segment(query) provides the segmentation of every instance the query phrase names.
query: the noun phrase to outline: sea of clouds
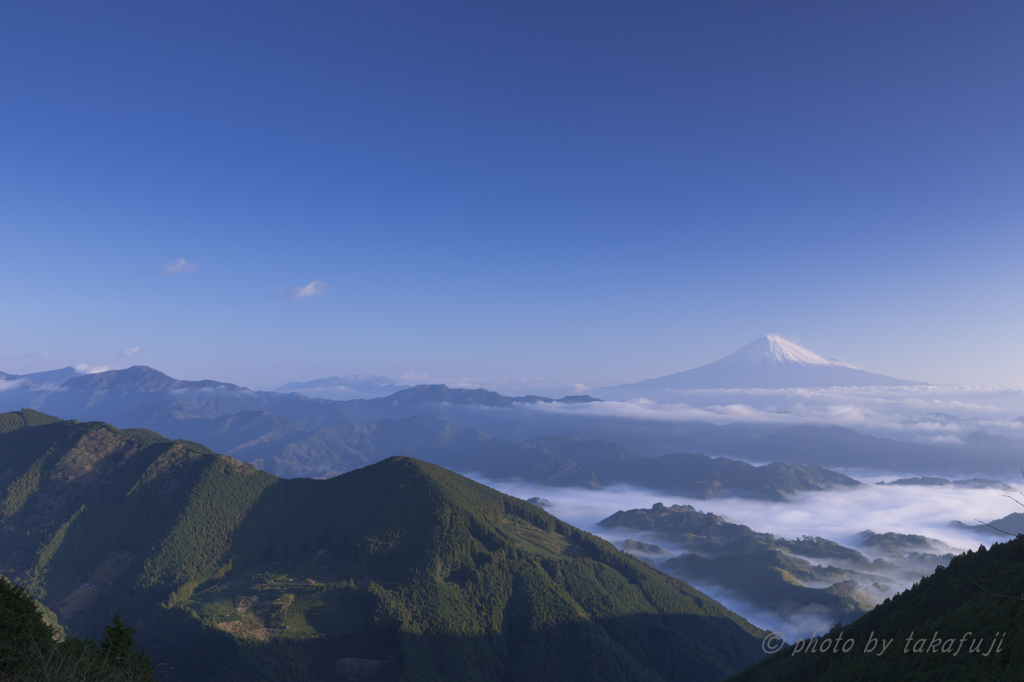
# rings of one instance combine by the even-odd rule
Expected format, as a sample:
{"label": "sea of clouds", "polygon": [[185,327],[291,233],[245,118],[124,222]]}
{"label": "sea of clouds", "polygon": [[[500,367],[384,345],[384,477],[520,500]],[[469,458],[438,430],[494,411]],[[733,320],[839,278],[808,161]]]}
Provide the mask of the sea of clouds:
{"label": "sea of clouds", "polygon": [[612,400],[582,404],[538,403],[525,405],[521,408],[554,413],[660,421],[703,421],[721,424],[741,422],[786,425],[805,424],[845,426],[866,433],[919,442],[960,442],[969,433],[981,431],[1016,439],[1024,439],[1024,420],[1018,420],[1024,413],[1024,386],[946,386],[924,385],[892,387],[841,387],[819,388],[662,390],[649,396],[625,401]]}
{"label": "sea of clouds", "polygon": [[[756,530],[791,539],[806,535],[823,537],[859,550],[872,559],[878,555],[859,547],[856,535],[865,530],[921,535],[942,541],[959,551],[992,545],[993,539],[950,527],[952,520],[972,525],[997,519],[1023,509],[1005,496],[1010,494],[1023,501],[1024,479],[1007,480],[1016,490],[958,488],[951,486],[890,486],[874,485],[882,477],[870,476],[860,479],[870,485],[794,495],[785,503],[733,497],[705,499],[669,495],[637,487],[616,485],[603,489],[559,488],[515,481],[497,481],[470,475],[479,482],[524,500],[536,497],[549,501],[548,513],[612,542],[631,538],[660,545],[677,556],[685,550],[657,537],[622,528],[607,529],[597,523],[620,510],[649,508],[655,503],[690,505],[703,512],[711,512]],[[826,631],[836,623],[812,606],[799,613],[780,614],[754,606],[729,591],[706,583],[694,585],[761,628],[784,633],[789,641]],[[874,596],[880,601],[891,594],[881,592]]]}

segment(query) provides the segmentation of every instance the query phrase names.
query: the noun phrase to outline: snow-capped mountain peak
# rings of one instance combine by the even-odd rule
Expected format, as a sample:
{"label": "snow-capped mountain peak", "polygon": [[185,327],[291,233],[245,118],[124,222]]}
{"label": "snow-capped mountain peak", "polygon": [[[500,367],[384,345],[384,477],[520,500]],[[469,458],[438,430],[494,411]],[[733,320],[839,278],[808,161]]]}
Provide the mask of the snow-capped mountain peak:
{"label": "snow-capped mountain peak", "polygon": [[757,338],[749,344],[719,361],[722,365],[731,364],[743,364],[752,365],[768,363],[772,364],[783,363],[797,363],[803,365],[828,365],[849,367],[853,366],[837,360],[831,360],[824,358],[801,346],[777,335],[768,335]]}
{"label": "snow-capped mountain peak", "polygon": [[742,348],[714,362],[689,370],[632,384],[600,389],[596,395],[614,400],[657,396],[660,391],[723,389],[776,389],[806,387],[860,386],[904,386],[918,383],[864,371],[842,361],[827,359],[793,342],[776,335],[766,335],[758,338]]}

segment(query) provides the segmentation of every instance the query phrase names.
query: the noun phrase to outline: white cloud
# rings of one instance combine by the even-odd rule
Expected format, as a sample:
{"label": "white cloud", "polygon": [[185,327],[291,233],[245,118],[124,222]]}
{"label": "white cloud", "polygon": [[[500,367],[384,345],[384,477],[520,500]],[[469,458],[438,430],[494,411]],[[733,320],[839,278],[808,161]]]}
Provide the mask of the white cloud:
{"label": "white cloud", "polygon": [[196,272],[198,268],[198,263],[190,262],[182,258],[180,258],[165,265],[159,272],[160,275],[165,276],[185,273]]}
{"label": "white cloud", "polygon": [[570,390],[574,393],[583,393],[592,389],[593,388],[583,383],[570,383],[568,386]]}
{"label": "white cloud", "polygon": [[119,352],[119,355],[126,358],[131,357],[135,355],[141,351],[140,346],[124,349]]}
{"label": "white cloud", "polygon": [[401,374],[399,378],[402,382],[410,384],[421,384],[429,382],[429,374],[420,374],[413,372]]}
{"label": "white cloud", "polygon": [[103,366],[92,366],[82,363],[75,365],[74,369],[81,374],[94,374],[109,371],[110,367],[105,365]]}
{"label": "white cloud", "polygon": [[449,379],[443,383],[452,388],[473,389],[483,388],[483,382],[479,379],[468,377],[461,377],[457,379]]}
{"label": "white cloud", "polygon": [[26,381],[22,379],[8,380],[0,379],[0,392],[8,390],[16,390],[21,388]]}
{"label": "white cloud", "polygon": [[168,392],[174,395],[182,395],[196,393],[221,393],[229,391],[239,394],[243,394],[254,395],[250,389],[244,387],[232,388],[224,384],[217,384],[213,386],[206,386],[198,389],[192,388],[183,388],[173,389]]}
{"label": "white cloud", "polygon": [[285,299],[298,299],[309,298],[324,295],[329,289],[328,285],[323,281],[315,280],[304,286],[296,287],[290,287],[275,293],[273,296],[279,296]]}

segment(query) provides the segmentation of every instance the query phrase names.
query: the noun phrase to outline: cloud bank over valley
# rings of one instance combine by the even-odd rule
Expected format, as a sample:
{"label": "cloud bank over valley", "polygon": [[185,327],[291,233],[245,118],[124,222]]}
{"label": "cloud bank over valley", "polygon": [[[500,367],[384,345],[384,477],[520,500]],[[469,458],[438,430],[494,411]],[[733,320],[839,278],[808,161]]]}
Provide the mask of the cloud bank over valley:
{"label": "cloud bank over valley", "polygon": [[[663,547],[669,554],[645,558],[671,572],[664,560],[687,552],[686,548],[655,534],[627,528],[602,526],[597,523],[621,510],[649,509],[658,501],[667,506],[686,505],[724,517],[728,521],[791,540],[807,536],[821,537],[857,550],[872,560],[886,557],[886,552],[862,544],[862,531],[924,536],[933,540],[936,554],[974,549],[1002,539],[996,536],[974,534],[949,525],[958,521],[971,526],[1003,517],[1019,509],[1000,490],[944,487],[870,485],[794,495],[785,503],[733,497],[704,499],[667,495],[646,489],[617,485],[604,489],[560,488],[516,482],[491,480],[470,475],[479,482],[525,500],[542,498],[546,512],[615,543],[631,539]],[[826,630],[836,623],[834,615],[812,605],[784,611],[753,603],[736,592],[711,583],[691,580],[695,586],[763,628],[783,632],[790,640]],[[905,574],[901,580],[896,574],[894,582],[881,585],[861,584],[861,589],[877,603],[900,590],[909,588],[917,580]],[[813,563],[824,563],[850,569],[839,562],[808,558]],[[1022,489],[1020,480],[1011,482],[1016,490]]]}
{"label": "cloud bank over valley", "polygon": [[[969,434],[980,431],[1011,438],[1024,438],[1024,386],[950,386],[920,385],[915,386],[754,389],[701,389],[672,391],[659,394],[658,401],[644,397],[633,400],[578,404],[542,403],[523,405],[527,409],[556,413],[670,422],[706,421],[718,424],[749,423],[787,425],[806,424],[843,426],[868,433],[917,442],[962,443]],[[601,390],[590,392],[600,398]]]}

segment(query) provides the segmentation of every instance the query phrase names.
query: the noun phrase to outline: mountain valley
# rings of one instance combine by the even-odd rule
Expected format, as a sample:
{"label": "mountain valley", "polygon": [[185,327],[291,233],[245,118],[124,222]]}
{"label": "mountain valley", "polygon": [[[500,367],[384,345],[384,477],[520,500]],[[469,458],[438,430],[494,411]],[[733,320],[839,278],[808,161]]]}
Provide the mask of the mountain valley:
{"label": "mountain valley", "polygon": [[[806,536],[793,540],[759,532],[690,506],[655,504],[652,508],[621,511],[599,522],[600,527],[636,534],[637,539],[620,542],[617,546],[638,548],[637,556],[700,587],[711,586],[724,589],[761,611],[769,611],[784,619],[807,618],[826,624],[852,622],[886,598],[948,564],[958,551],[935,539],[891,533],[879,534],[866,531],[859,535],[860,551],[822,537]],[[646,541],[683,551],[676,557],[664,550],[656,553],[643,550]],[[870,560],[863,552],[876,556]]]}

